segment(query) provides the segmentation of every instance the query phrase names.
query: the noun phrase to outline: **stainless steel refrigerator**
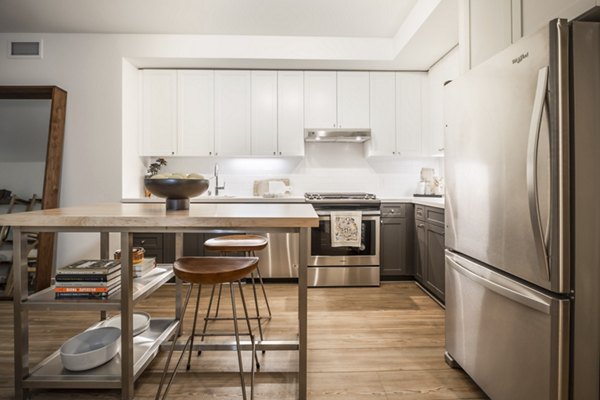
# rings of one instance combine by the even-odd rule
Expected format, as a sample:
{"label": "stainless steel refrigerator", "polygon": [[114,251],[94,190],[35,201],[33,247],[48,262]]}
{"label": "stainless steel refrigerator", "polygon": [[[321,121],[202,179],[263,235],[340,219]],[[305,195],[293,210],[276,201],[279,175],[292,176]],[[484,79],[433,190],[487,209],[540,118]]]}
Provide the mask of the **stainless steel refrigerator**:
{"label": "stainless steel refrigerator", "polygon": [[574,22],[558,19],[529,37],[524,38],[454,81],[447,88],[449,111],[445,145],[446,205],[446,353],[448,363],[461,366],[493,400],[518,400],[555,399],[596,400],[600,398],[600,27],[597,10],[592,10],[586,17]]}

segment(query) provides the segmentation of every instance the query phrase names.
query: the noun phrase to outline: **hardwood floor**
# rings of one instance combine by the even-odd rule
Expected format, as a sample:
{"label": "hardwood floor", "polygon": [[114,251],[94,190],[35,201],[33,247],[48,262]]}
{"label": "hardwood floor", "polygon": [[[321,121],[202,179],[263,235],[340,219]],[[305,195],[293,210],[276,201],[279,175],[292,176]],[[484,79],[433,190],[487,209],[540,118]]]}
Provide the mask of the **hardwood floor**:
{"label": "hardwood floor", "polygon": [[[355,400],[370,399],[393,400],[456,399],[488,399],[462,371],[449,368],[444,361],[444,311],[412,282],[384,283],[380,288],[321,288],[309,290],[308,392],[310,400]],[[241,399],[235,352],[204,352],[201,357],[194,356],[190,372],[181,367],[169,394],[170,399]],[[84,313],[53,312],[31,312],[30,317],[30,364],[34,365],[56,349],[67,339],[93,323],[98,314]],[[259,355],[262,370],[256,374],[255,399],[294,399],[296,395],[296,375],[297,355],[292,352],[270,351]],[[296,286],[289,284],[269,284],[267,288],[274,318],[265,325],[266,338],[294,338],[296,334],[296,313],[297,307]],[[14,399],[12,302],[0,302],[0,399]],[[121,399],[118,390],[43,390],[33,392],[33,399]],[[166,357],[162,352],[136,382],[136,399],[153,399]],[[174,286],[165,286],[137,307],[155,316],[171,316],[174,305]],[[191,323],[191,312],[187,312],[185,329],[188,333]],[[250,367],[250,355],[245,358],[245,366]],[[203,290],[204,298],[210,290]]]}

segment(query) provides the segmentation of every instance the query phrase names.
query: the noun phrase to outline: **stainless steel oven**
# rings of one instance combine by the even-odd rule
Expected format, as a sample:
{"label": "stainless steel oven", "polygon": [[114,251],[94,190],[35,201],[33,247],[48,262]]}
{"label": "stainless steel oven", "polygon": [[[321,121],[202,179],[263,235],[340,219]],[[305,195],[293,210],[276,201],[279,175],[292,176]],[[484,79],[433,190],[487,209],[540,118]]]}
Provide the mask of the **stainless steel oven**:
{"label": "stainless steel oven", "polygon": [[[307,253],[308,267],[308,285],[312,287],[323,286],[378,286],[380,282],[380,201],[376,199],[374,195],[363,193],[306,193],[306,201],[311,203],[319,216],[319,227],[312,228],[309,233]],[[332,245],[331,222],[331,211],[360,211],[361,215],[360,222],[360,245],[336,247]]]}

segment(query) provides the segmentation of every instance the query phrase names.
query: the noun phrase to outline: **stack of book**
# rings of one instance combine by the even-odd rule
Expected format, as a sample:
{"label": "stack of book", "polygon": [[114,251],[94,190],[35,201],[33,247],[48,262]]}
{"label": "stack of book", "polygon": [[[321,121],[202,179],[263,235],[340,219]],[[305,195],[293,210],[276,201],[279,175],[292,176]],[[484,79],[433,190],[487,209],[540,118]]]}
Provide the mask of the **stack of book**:
{"label": "stack of book", "polygon": [[134,278],[141,277],[147,274],[151,271],[156,267],[156,257],[150,257],[148,258],[144,258],[139,262],[133,264],[133,274]]}
{"label": "stack of book", "polygon": [[82,260],[75,263],[59,268],[57,271],[55,279],[55,298],[60,299],[106,299],[120,288],[121,265],[119,260]]}

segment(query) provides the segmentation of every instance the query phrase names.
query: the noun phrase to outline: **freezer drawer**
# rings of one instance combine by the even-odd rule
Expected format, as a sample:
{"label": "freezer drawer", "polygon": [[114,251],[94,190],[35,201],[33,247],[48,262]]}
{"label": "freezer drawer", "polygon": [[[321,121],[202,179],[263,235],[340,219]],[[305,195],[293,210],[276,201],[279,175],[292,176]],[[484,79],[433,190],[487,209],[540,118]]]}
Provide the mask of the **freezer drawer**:
{"label": "freezer drawer", "polygon": [[446,250],[446,349],[449,354],[493,400],[563,400],[568,398],[568,383],[569,301],[552,297],[532,289],[451,252]]}

